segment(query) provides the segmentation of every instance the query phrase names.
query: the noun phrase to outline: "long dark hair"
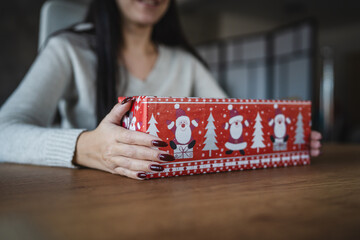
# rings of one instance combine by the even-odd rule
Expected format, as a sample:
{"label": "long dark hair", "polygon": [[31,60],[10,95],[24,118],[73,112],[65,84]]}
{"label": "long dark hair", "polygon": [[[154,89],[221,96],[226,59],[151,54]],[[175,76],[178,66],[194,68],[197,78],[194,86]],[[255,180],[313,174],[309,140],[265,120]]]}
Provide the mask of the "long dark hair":
{"label": "long dark hair", "polygon": [[[93,31],[96,39],[96,43],[94,48],[97,58],[97,66],[96,105],[97,119],[98,123],[102,120],[105,115],[109,112],[116,102],[117,97],[116,92],[116,83],[118,80],[121,86],[127,86],[126,79],[120,79],[118,63],[118,54],[123,42],[121,27],[122,27],[120,12],[115,0],[93,0],[90,5],[85,20],[88,23],[92,23],[94,27]],[[151,38],[155,44],[163,44],[172,47],[178,47],[190,53],[202,63],[207,66],[205,62],[188,42],[185,37],[182,30],[179,19],[175,0],[170,0],[167,11],[161,19],[154,26]]]}

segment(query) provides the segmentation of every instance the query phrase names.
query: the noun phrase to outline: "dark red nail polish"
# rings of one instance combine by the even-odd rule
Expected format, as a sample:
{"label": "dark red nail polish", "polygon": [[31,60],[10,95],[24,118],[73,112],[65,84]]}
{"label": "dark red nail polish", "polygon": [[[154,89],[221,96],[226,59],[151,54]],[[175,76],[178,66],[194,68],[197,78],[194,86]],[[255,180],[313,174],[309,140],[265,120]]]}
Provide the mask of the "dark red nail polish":
{"label": "dark red nail polish", "polygon": [[158,140],[153,140],[152,143],[153,146],[158,147],[167,147],[168,145],[166,142]]}
{"label": "dark red nail polish", "polygon": [[125,104],[126,103],[132,99],[132,97],[128,97],[124,99],[121,103],[121,104]]}
{"label": "dark red nail polish", "polygon": [[137,174],[138,178],[144,179],[144,177],[145,179],[147,175],[145,174],[147,173],[141,172]]}
{"label": "dark red nail polish", "polygon": [[158,156],[160,160],[165,161],[174,161],[175,159],[175,157],[171,155],[167,154],[159,154],[159,156]]}
{"label": "dark red nail polish", "polygon": [[164,167],[160,165],[158,165],[152,164],[154,165],[150,165],[150,169],[154,171],[159,171],[159,172],[164,170]]}

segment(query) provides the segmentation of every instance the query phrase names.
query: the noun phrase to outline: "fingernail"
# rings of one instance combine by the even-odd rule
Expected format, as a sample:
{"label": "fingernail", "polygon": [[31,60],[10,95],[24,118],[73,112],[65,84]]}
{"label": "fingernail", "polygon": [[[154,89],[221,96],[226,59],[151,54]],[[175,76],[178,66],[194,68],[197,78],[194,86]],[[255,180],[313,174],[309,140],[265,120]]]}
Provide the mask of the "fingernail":
{"label": "fingernail", "polygon": [[171,155],[167,154],[159,154],[159,159],[165,161],[174,161],[175,159],[175,157]]}
{"label": "fingernail", "polygon": [[154,165],[150,165],[150,169],[154,171],[159,171],[159,172],[164,170],[164,167],[160,165],[156,165],[152,164]]}
{"label": "fingernail", "polygon": [[126,103],[132,99],[132,97],[128,97],[124,99],[121,103],[121,104],[125,104]]}
{"label": "fingernail", "polygon": [[153,146],[158,147],[167,147],[168,145],[166,142],[158,140],[153,140],[152,143]]}
{"label": "fingernail", "polygon": [[138,178],[144,179],[144,177],[145,179],[147,175],[145,174],[147,173],[141,172],[137,174]]}

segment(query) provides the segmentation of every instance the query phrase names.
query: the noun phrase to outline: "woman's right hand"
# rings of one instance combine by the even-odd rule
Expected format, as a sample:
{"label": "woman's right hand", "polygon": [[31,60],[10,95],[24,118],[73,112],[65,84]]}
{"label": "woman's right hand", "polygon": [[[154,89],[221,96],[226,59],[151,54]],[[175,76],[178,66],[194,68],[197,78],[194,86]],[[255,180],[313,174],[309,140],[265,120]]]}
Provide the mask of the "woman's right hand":
{"label": "woman's right hand", "polygon": [[115,174],[117,174],[140,180],[146,177],[145,172],[161,172],[164,168],[158,162],[174,161],[174,157],[166,152],[159,150],[153,147],[166,147],[167,143],[163,141],[159,138],[145,133],[128,130],[120,126],[121,120],[125,114],[130,109],[132,101],[131,97],[125,99],[120,103],[116,104],[109,114],[104,118],[95,130],[83,132],[79,137],[76,146],[76,152],[73,160],[74,164],[105,171]]}

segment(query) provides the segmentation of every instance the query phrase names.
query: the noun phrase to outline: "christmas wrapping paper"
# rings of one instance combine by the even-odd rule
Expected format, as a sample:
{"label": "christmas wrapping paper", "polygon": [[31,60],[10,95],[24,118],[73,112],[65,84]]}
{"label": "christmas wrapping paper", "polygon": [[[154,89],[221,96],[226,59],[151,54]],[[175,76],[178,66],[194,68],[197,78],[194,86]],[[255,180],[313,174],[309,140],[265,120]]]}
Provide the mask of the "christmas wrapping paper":
{"label": "christmas wrapping paper", "polygon": [[[311,126],[311,101],[225,99],[209,98],[182,98],[143,96],[137,96],[128,114],[123,118],[122,126],[132,130],[144,132],[159,137],[170,145],[161,149],[175,156],[175,161],[166,163],[159,163],[164,166],[164,171],[159,173],[147,173],[147,178],[154,178],[240,170],[305,165],[310,163],[309,149]],[[126,97],[119,97],[119,103]]]}

